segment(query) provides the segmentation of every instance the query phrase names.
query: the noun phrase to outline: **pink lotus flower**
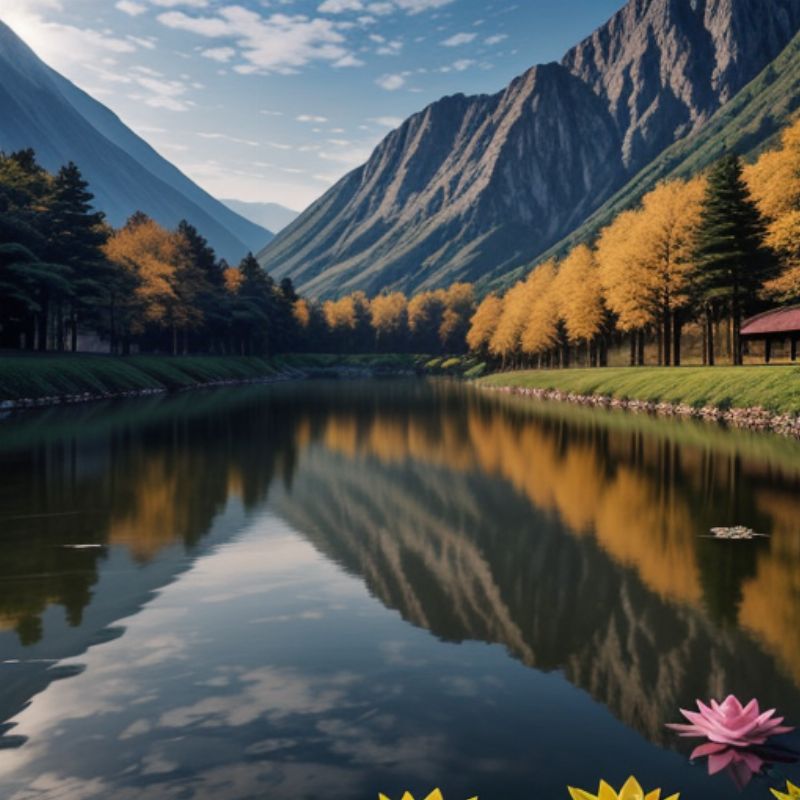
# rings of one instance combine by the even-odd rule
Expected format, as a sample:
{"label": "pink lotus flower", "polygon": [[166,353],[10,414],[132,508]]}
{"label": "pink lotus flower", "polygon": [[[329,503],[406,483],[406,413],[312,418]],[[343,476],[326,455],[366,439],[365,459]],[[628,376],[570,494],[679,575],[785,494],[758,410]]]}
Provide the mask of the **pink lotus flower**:
{"label": "pink lotus flower", "polygon": [[[776,717],[774,708],[761,713],[757,699],[753,699],[744,707],[735,696],[729,695],[721,704],[712,699],[710,708],[698,699],[697,704],[700,712],[694,712],[681,709],[681,713],[692,724],[668,724],[667,727],[680,733],[681,736],[707,738],[710,742],[735,748],[745,748],[765,744],[769,737],[790,732],[794,728],[781,725],[784,717]],[[696,754],[707,745],[696,749],[692,757]],[[702,755],[710,755],[709,751]]]}

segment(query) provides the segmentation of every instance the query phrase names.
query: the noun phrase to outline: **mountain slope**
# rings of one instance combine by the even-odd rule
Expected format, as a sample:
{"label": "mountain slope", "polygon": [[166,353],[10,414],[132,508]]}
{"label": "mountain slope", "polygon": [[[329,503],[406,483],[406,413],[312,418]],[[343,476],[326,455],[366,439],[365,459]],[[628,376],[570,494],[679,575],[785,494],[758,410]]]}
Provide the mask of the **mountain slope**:
{"label": "mountain slope", "polygon": [[[691,176],[709,166],[726,150],[736,152],[747,158],[755,157],[775,141],[781,129],[792,121],[800,106],[800,33],[798,33],[782,54],[712,117],[696,135],[681,140],[665,150],[595,212],[580,226],[542,255],[542,259],[561,256],[578,244],[591,241],[601,228],[609,224],[617,214],[636,203],[661,180]],[[519,278],[520,272],[498,273],[487,276],[486,283],[508,284]]]}
{"label": "mountain slope", "polygon": [[299,216],[299,212],[276,203],[268,203],[248,202],[231,199],[223,199],[220,201],[235,212],[251,222],[265,228],[273,233],[277,233],[290,224]]}
{"label": "mountain slope", "polygon": [[475,280],[525,265],[573,230],[670,144],[702,129],[714,113],[779,54],[800,27],[800,4],[793,0],[632,0],[608,23],[566,55],[562,63],[533,68],[496,96],[446,97],[413,116],[380,144],[366,164],[345,177],[259,254],[263,265],[279,277],[291,276],[304,292],[328,297],[355,289],[399,288],[409,291],[440,286],[459,279]]}
{"label": "mountain slope", "polygon": [[97,207],[105,212],[113,225],[120,225],[135,211],[142,210],[162,224],[173,228],[184,217],[196,226],[222,257],[237,261],[249,250],[258,250],[273,236],[270,232],[248,221],[206,193],[123,124],[116,115],[43,63],[8,26],[0,22],[0,149],[8,152],[29,147],[35,148],[41,164],[52,171],[71,160],[78,164],[91,186]]}

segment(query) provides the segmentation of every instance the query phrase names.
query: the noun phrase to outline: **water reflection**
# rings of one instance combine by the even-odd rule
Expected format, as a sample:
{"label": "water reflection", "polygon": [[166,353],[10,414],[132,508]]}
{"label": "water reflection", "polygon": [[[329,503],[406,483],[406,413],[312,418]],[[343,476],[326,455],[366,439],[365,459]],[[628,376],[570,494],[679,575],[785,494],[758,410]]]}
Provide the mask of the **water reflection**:
{"label": "water reflection", "polygon": [[[557,670],[653,744],[675,746],[662,725],[695,698],[738,693],[781,708],[791,722],[800,722],[800,451],[796,443],[697,425],[545,405],[485,394],[449,384],[375,383],[253,388],[31,414],[0,424],[0,543],[0,660],[10,661],[0,694],[0,721],[11,718],[52,681],[51,661],[85,655],[87,647],[122,636],[113,646],[130,648],[134,638],[118,621],[134,618],[159,590],[230,542],[265,508],[282,518],[331,562],[357,578],[381,604],[446,642],[482,641],[502,645],[516,661],[539,670]],[[267,657],[249,651],[249,631],[235,627],[225,635],[227,658],[216,664],[207,649],[170,633],[209,608],[260,597],[264,567],[278,552],[264,547],[253,557],[258,577],[223,588],[214,579],[182,609],[182,619],[150,618],[141,660],[111,660],[117,671],[155,669],[142,684],[155,680],[159,663],[188,659],[205,677],[191,689],[159,694],[158,729],[197,737],[211,724],[248,730],[231,763],[247,773],[248,758],[275,759],[286,750],[306,760],[326,741],[325,776],[356,786],[343,763],[371,772],[395,748],[419,760],[417,748],[379,735],[380,716],[356,723],[349,714],[374,708],[362,685],[380,683],[379,674],[341,656],[337,670],[316,676],[313,690],[298,684],[298,665],[314,664],[310,654],[285,643]],[[279,578],[257,619],[313,626],[316,608],[285,606]],[[737,543],[701,538],[712,527],[737,523],[771,535],[769,539]],[[352,644],[366,638],[356,609],[354,621],[339,613],[331,639]],[[161,743],[143,769],[154,776],[186,760]],[[447,683],[456,696],[492,696],[492,688],[473,676]],[[116,734],[133,743],[152,734],[153,720],[131,720]],[[380,652],[398,667],[413,656],[385,641]],[[455,725],[464,713],[438,698],[430,704]],[[117,673],[105,699],[112,706],[127,702]],[[69,681],[77,694],[99,674],[90,658],[87,674]],[[281,772],[281,790],[304,783],[299,769]],[[222,636],[210,616],[195,637]],[[466,770],[476,754],[459,766],[442,756],[438,768]],[[313,715],[313,730],[294,720],[287,733],[283,720]],[[107,760],[123,770],[127,746]],[[429,747],[448,751],[447,743],[432,736]],[[265,718],[281,735],[264,737]],[[59,720],[37,732],[45,742]],[[576,778],[552,776],[554,786]]]}

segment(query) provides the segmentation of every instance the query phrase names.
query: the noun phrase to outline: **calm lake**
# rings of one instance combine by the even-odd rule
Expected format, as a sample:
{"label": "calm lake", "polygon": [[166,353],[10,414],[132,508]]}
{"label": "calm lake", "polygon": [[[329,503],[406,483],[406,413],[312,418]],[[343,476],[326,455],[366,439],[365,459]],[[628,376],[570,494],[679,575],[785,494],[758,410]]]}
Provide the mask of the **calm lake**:
{"label": "calm lake", "polygon": [[[689,762],[694,744],[664,729],[698,698],[753,697],[800,725],[800,443],[721,428],[514,399],[445,381],[302,383],[203,392],[27,413],[0,420],[0,796],[5,800],[185,800],[355,800],[442,788],[447,800],[566,800],[568,784],[595,791],[600,777],[618,786],[633,772],[643,784],[690,798],[771,798],[769,789],[800,778],[790,750],[800,750],[800,736],[782,737],[780,758],[739,792],[730,774],[708,775],[705,761]],[[771,538],[731,543],[704,538],[712,526],[746,524]]]}

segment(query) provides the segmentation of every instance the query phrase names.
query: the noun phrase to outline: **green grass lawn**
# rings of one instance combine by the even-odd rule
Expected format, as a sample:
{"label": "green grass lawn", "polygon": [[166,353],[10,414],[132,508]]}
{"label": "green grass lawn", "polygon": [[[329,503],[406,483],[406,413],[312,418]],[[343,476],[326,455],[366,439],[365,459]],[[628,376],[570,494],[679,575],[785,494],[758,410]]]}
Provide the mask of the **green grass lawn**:
{"label": "green grass lawn", "polygon": [[714,406],[724,409],[760,406],[775,412],[800,413],[800,367],[765,367],[703,367],[659,368],[655,367],[520,371],[495,374],[481,379],[480,384],[488,386],[551,389],[586,395],[602,395],[616,398],[658,402],[684,403],[695,407]]}
{"label": "green grass lawn", "polygon": [[343,374],[359,374],[362,369],[377,374],[402,374],[413,371],[434,374],[462,375],[469,370],[471,377],[481,373],[484,365],[467,356],[449,359],[442,358],[431,361],[430,357],[410,354],[357,354],[351,355],[309,354],[282,355],[269,358],[222,356],[173,357],[163,356],[144,356],[120,357],[97,355],[48,354],[40,355],[15,354],[0,356],[0,403],[88,394],[95,395],[118,394],[148,390],[174,391],[225,381],[246,381],[283,375],[287,377],[322,376],[337,370]]}

